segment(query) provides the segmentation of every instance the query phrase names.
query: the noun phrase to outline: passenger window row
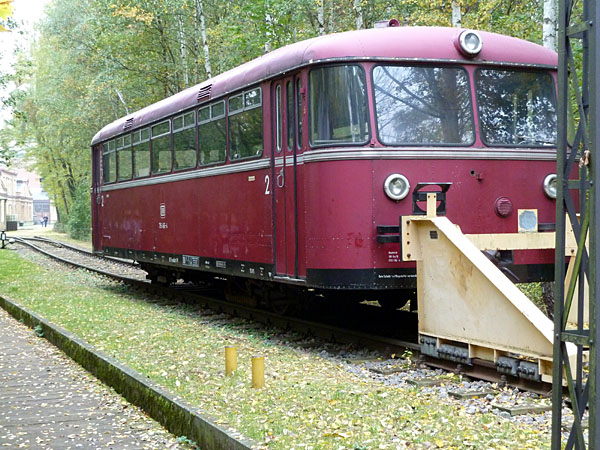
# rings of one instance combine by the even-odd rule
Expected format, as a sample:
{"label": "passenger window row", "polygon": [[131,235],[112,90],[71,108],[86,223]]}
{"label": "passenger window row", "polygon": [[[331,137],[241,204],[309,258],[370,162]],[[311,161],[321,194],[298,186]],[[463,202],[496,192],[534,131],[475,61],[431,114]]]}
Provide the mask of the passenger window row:
{"label": "passenger window row", "polygon": [[228,98],[228,114],[226,113],[225,100],[219,100],[193,111],[187,112],[104,143],[102,149],[103,183],[111,183],[145,177],[151,174],[163,174],[226,162],[228,147],[230,162],[260,156],[263,151],[262,106],[262,95],[261,88],[255,88]]}

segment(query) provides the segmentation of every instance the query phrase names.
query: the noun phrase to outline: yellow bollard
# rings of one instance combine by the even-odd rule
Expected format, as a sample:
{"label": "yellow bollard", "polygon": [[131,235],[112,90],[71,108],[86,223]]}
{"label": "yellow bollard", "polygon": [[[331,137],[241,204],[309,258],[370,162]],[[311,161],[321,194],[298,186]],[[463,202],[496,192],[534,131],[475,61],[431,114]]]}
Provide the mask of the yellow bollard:
{"label": "yellow bollard", "polygon": [[225,372],[227,376],[233,375],[233,372],[237,370],[237,347],[233,346],[225,346]]}
{"label": "yellow bollard", "polygon": [[264,356],[253,356],[252,359],[252,384],[253,388],[264,388]]}

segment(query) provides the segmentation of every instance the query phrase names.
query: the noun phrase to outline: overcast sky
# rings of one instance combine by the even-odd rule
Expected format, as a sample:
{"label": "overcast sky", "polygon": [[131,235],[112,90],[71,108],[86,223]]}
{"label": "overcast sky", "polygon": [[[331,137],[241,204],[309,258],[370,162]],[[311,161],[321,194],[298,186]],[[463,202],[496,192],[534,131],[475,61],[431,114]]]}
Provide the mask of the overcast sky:
{"label": "overcast sky", "polygon": [[[24,33],[12,32],[0,32],[0,67],[3,72],[8,71],[14,60],[14,53],[16,48],[28,49],[29,46],[34,37],[34,24],[43,16],[44,8],[51,0],[14,0],[12,4],[13,8],[13,13],[12,18],[20,25],[20,29]],[[9,117],[10,112],[0,107],[0,127],[2,126],[2,122]],[[7,93],[0,90],[0,98],[4,98]]]}
{"label": "overcast sky", "polygon": [[[33,35],[33,26],[42,16],[44,11],[44,7],[50,0],[14,0],[12,4],[13,8],[13,13],[12,18],[18,23],[24,25],[20,28],[24,31],[24,35],[14,32],[6,32],[0,33],[0,46],[2,50],[2,58],[7,57],[6,54],[11,54],[17,44],[23,44],[32,39]],[[2,63],[4,68],[4,59]]]}

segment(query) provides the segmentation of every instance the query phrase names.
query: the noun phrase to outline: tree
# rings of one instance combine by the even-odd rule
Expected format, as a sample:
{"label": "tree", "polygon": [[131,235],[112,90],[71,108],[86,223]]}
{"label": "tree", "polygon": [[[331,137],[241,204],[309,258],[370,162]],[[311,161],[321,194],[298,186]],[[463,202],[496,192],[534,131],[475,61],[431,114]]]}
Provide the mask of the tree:
{"label": "tree", "polygon": [[0,131],[0,159],[8,160],[17,150],[24,148],[45,181],[46,189],[55,200],[61,216],[73,232],[79,228],[71,222],[71,215],[79,222],[88,215],[81,213],[90,202],[88,190],[81,187],[90,185],[90,141],[92,136],[107,123],[258,56],[268,49],[275,49],[287,44],[326,33],[373,27],[374,21],[396,17],[406,25],[458,25],[459,11],[462,26],[500,32],[542,43],[540,0],[403,0],[395,2],[384,0],[229,0],[225,9],[221,0],[53,0],[39,29],[39,36],[29,56],[21,55],[13,73],[0,75],[0,84],[14,81],[16,88],[4,102],[13,109],[13,117]]}
{"label": "tree", "polygon": [[453,27],[461,27],[461,23],[462,17],[460,2],[453,0],[451,3],[452,12],[452,16],[451,21]]}
{"label": "tree", "polygon": [[556,46],[557,32],[557,4],[556,0],[543,0],[543,46],[555,51],[557,50]]}

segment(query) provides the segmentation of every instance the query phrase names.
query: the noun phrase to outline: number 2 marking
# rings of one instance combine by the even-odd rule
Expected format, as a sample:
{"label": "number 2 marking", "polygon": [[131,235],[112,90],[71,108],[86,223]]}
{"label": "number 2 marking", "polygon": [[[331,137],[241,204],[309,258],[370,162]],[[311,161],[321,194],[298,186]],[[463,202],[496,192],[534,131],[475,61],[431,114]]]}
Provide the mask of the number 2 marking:
{"label": "number 2 marking", "polygon": [[265,195],[270,195],[270,179],[269,175],[265,175]]}

